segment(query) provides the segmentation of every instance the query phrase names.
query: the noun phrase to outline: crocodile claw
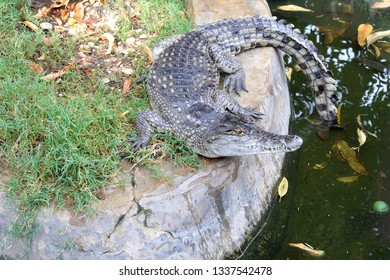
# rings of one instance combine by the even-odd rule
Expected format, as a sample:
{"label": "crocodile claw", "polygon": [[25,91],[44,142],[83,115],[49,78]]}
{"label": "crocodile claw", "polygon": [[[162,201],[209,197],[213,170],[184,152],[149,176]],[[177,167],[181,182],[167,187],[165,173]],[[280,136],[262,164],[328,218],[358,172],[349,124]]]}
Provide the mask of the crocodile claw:
{"label": "crocodile claw", "polygon": [[227,88],[225,87],[229,86],[228,92],[231,94],[234,89],[239,96],[241,92],[241,91],[245,91],[248,92],[248,91],[245,84],[245,74],[243,70],[240,70],[236,72],[227,76],[224,81],[223,88]]}
{"label": "crocodile claw", "polygon": [[132,137],[128,138],[128,141],[133,144],[131,144],[130,149],[135,152],[146,147],[146,143],[145,143],[136,136],[134,137]]}

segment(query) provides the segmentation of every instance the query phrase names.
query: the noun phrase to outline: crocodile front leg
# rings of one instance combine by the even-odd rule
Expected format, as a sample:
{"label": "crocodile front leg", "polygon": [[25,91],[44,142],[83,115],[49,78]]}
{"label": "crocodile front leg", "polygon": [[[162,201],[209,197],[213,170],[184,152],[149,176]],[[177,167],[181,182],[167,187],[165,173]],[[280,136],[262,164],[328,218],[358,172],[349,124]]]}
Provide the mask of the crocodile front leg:
{"label": "crocodile front leg", "polygon": [[230,94],[235,88],[237,94],[240,94],[241,91],[248,91],[245,84],[245,73],[240,62],[236,56],[228,54],[217,44],[212,44],[210,47],[210,55],[213,60],[220,71],[224,72],[228,74],[224,81],[223,88],[230,86],[228,90]]}
{"label": "crocodile front leg", "polygon": [[157,112],[150,110],[143,110],[138,116],[136,122],[136,128],[138,135],[134,137],[129,138],[128,141],[132,143],[131,148],[134,152],[145,147],[153,135],[154,133],[154,128],[158,131],[163,133],[171,131],[171,125],[164,120]]}
{"label": "crocodile front leg", "polygon": [[216,92],[213,99],[215,103],[214,107],[215,105],[216,110],[223,112],[223,111],[227,110],[235,114],[241,115],[245,117],[249,117],[253,119],[261,119],[264,114],[256,111],[253,108],[249,107],[244,107],[239,104],[236,100],[232,98],[232,96],[223,90],[221,90]]}

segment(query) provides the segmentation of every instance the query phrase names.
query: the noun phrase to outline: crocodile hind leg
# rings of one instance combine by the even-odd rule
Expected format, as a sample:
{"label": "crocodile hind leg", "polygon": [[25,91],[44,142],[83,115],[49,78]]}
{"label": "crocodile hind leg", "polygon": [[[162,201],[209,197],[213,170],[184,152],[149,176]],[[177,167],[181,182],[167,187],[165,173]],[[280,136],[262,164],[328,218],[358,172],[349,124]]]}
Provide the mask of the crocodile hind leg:
{"label": "crocodile hind leg", "polygon": [[241,115],[245,117],[249,117],[253,119],[261,119],[264,114],[259,112],[255,111],[255,109],[250,107],[244,107],[239,104],[232,96],[223,90],[222,90],[215,92],[214,98],[215,106],[216,110],[221,111],[225,111],[227,110],[235,114]]}
{"label": "crocodile hind leg", "polygon": [[171,125],[164,120],[157,112],[150,110],[145,110],[140,112],[137,118],[136,123],[136,128],[138,135],[134,137],[129,138],[128,141],[132,143],[131,148],[134,152],[145,147],[153,135],[155,129],[160,132],[167,132],[171,131]]}
{"label": "crocodile hind leg", "polygon": [[226,53],[220,46],[216,44],[212,44],[210,47],[210,53],[211,57],[220,71],[224,72],[228,74],[224,81],[223,88],[230,86],[228,90],[230,94],[235,88],[237,94],[240,94],[241,91],[248,91],[245,84],[245,73],[240,62],[237,57]]}

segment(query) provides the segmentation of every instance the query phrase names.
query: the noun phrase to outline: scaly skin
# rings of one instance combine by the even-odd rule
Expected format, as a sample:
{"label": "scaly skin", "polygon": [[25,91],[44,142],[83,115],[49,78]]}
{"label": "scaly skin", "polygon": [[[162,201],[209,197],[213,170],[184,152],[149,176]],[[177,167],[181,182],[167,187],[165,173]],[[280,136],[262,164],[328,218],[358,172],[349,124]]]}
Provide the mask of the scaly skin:
{"label": "scaly skin", "polygon": [[205,25],[183,35],[177,35],[166,40],[154,50],[157,57],[152,67],[148,81],[148,90],[153,110],[145,110],[138,116],[136,124],[138,136],[130,139],[133,151],[145,147],[155,130],[172,133],[176,136],[185,140],[186,145],[198,153],[207,157],[236,156],[269,152],[285,152],[297,150],[302,143],[302,138],[292,135],[280,135],[267,132],[254,125],[252,119],[261,118],[262,114],[251,109],[242,107],[225,91],[218,88],[220,77],[220,71],[227,73],[223,88],[228,87],[230,93],[235,89],[238,94],[245,88],[245,74],[235,54],[255,47],[270,46],[281,49],[295,59],[309,80],[319,114],[326,126],[334,125],[337,114],[337,103],[339,98],[335,90],[335,82],[322,57],[311,41],[283,21],[257,16],[238,19],[229,19]]}

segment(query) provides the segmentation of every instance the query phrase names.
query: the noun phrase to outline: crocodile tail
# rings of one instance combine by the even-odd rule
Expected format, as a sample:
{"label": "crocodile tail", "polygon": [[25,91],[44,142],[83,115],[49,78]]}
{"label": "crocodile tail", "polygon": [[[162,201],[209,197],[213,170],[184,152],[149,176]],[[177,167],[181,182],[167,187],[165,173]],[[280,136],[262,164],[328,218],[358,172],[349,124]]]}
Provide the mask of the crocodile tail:
{"label": "crocodile tail", "polygon": [[277,21],[275,17],[271,18],[267,18],[258,16],[235,19],[227,19],[202,26],[197,29],[207,36],[210,42],[219,44],[225,52],[235,55],[249,49],[259,47],[270,46],[280,49],[290,55],[298,64],[309,81],[311,86],[316,105],[317,110],[320,116],[327,124],[331,125],[337,123],[337,108],[340,97],[336,90],[335,81],[332,77],[332,72],[328,70],[327,66],[323,56],[319,54],[318,50],[310,40],[297,29],[294,29],[293,24],[286,24],[286,20],[281,20]]}

